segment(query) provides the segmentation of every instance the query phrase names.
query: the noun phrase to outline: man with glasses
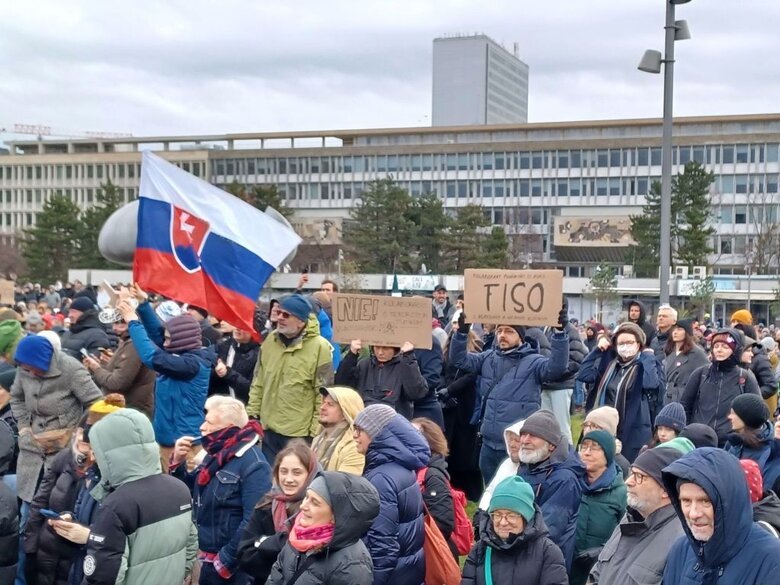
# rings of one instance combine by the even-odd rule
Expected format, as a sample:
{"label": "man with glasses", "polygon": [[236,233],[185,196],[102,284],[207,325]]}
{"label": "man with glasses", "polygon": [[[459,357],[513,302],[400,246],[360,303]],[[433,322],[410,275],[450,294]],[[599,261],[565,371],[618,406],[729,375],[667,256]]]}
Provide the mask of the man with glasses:
{"label": "man with glasses", "polygon": [[311,441],[320,431],[319,414],[321,402],[320,387],[330,385],[333,379],[332,348],[329,342],[321,336],[317,319],[308,300],[301,295],[293,294],[280,302],[276,329],[270,333],[261,346],[261,354],[250,389],[247,410],[249,416],[260,420],[265,430],[262,449],[268,461],[274,461],[277,453],[286,446],[289,439],[297,437]]}
{"label": "man with glasses", "polygon": [[589,576],[588,585],[650,585],[661,584],[668,554],[673,544],[683,533],[682,526],[676,515],[662,481],[661,470],[682,456],[682,451],[669,447],[657,447],[640,454],[632,465],[626,482],[628,507],[625,515],[604,546]]}

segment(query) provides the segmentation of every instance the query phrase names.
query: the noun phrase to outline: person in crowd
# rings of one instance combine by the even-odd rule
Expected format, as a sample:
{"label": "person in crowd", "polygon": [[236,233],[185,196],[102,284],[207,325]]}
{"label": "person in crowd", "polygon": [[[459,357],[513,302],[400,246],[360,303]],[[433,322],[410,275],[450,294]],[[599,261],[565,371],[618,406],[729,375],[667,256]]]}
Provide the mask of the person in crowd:
{"label": "person in crowd", "polygon": [[425,580],[423,498],[417,482],[417,471],[429,464],[430,450],[426,440],[407,420],[388,405],[375,404],[366,407],[355,419],[355,438],[359,450],[366,458],[364,476],[378,491],[380,499],[380,512],[363,539],[373,559],[374,573],[373,585],[392,585],[396,584],[421,585]]}
{"label": "person in crowd", "polygon": [[89,429],[89,438],[102,481],[90,492],[101,505],[90,527],[84,564],[84,585],[106,585],[117,583],[128,585],[165,585],[182,582],[190,572],[196,559],[197,531],[193,522],[191,497],[186,485],[162,472],[159,450],[151,423],[145,415],[133,409],[125,408],[109,414]]}
{"label": "person in crowd", "polygon": [[481,523],[479,536],[467,558],[463,570],[461,585],[511,585],[520,582],[531,585],[565,585],[569,583],[564,559],[560,550],[548,536],[543,515],[534,502],[534,489],[520,477],[513,476],[505,479],[498,484],[491,498],[486,520]]}
{"label": "person in crowd", "polygon": [[319,468],[315,453],[302,439],[295,439],[288,442],[285,448],[279,451],[272,470],[273,488],[259,500],[243,533],[239,545],[239,567],[253,578],[255,583],[265,583],[277,558],[285,543],[292,523],[291,519],[295,517],[305,496],[307,488],[318,472]]}
{"label": "person in crowd", "polygon": [[714,429],[708,425],[700,423],[692,423],[685,426],[679,435],[680,438],[686,438],[693,444],[695,448],[708,447],[718,447],[718,436]]}
{"label": "person in crowd", "polygon": [[[99,484],[101,478],[89,440],[89,430],[98,420],[126,406],[122,394],[114,393],[92,404],[77,425],[71,449],[63,449],[53,460],[47,469],[31,505],[30,516],[24,532],[23,543],[26,555],[25,566],[27,585],[50,583],[81,584],[85,575],[83,569],[89,527],[96,516],[98,504],[89,492]],[[42,508],[61,512],[61,520],[46,519],[41,513]]]}
{"label": "person in crowd", "polygon": [[317,317],[320,328],[320,335],[326,339],[331,345],[333,349],[333,368],[336,372],[340,364],[341,352],[341,346],[337,343],[333,341],[333,328],[332,305],[331,296],[321,290],[313,293],[307,298],[312,306],[314,313]]}
{"label": "person in crowd", "polygon": [[413,401],[413,418],[427,418],[438,424],[443,431],[445,427],[442,406],[437,397],[437,389],[441,387],[443,370],[443,360],[442,347],[431,332],[431,349],[414,348],[414,355],[422,376],[426,383],[427,391],[422,397]]}
{"label": "person in crowd", "polygon": [[442,430],[436,423],[426,418],[416,418],[411,421],[416,430],[421,433],[428,443],[431,453],[431,457],[427,466],[418,472],[417,478],[421,488],[424,503],[427,510],[435,522],[445,540],[448,544],[453,555],[457,560],[458,556],[457,546],[450,540],[455,527],[455,504],[450,489],[450,478],[447,468],[446,458],[448,454],[448,447]]}
{"label": "person in crowd", "polygon": [[[589,354],[596,346],[600,337],[606,334],[604,326],[600,323],[593,321],[588,323],[585,329],[585,334],[584,343]],[[585,396],[588,389],[587,385],[575,377],[575,381],[574,392],[572,398],[571,414],[582,411],[585,404]]]}
{"label": "person in crowd", "polygon": [[215,362],[214,348],[202,348],[201,330],[194,318],[186,314],[171,318],[163,324],[158,320],[145,292],[135,285],[132,289],[138,303],[137,312],[127,300],[119,302],[117,309],[128,326],[129,335],[143,364],[156,372],[153,424],[156,438],[164,461],[168,461],[176,440],[183,436],[198,436],[203,419],[203,411],[207,395],[210,374]]}
{"label": "person in crowd", "polygon": [[628,309],[628,321],[640,327],[645,334],[646,342],[649,345],[653,340],[656,334],[656,329],[647,319],[647,311],[643,303],[637,300],[633,300],[629,302]]}
{"label": "person in crowd", "polygon": [[577,517],[582,495],[582,479],[585,473],[583,465],[575,455],[569,451],[569,445],[561,433],[556,419],[550,411],[540,410],[530,416],[524,421],[520,434],[520,443],[518,475],[530,484],[536,495],[536,502],[541,509],[552,541],[559,546],[566,562],[567,569],[571,568],[574,552]]}
{"label": "person in crowd", "polygon": [[13,429],[3,421],[0,420],[0,583],[9,585],[13,583],[17,573],[17,568],[19,541],[19,510],[16,496],[12,489],[2,481],[3,477],[8,472],[15,455],[16,445]]}
{"label": "person in crowd", "polygon": [[192,492],[198,533],[201,568],[199,584],[204,585],[229,584],[243,585],[249,583],[249,575],[238,569],[238,555],[239,541],[257,502],[271,487],[271,471],[259,445],[262,438],[262,429],[257,422],[249,420],[243,402],[230,396],[216,395],[208,398],[205,403],[206,417],[201,427],[202,445],[206,455],[202,462],[189,473],[186,464],[194,437],[183,437],[177,440],[171,459],[170,474],[185,482]]}
{"label": "person in crowd", "polygon": [[[441,402],[445,424],[445,434],[450,451],[447,461],[452,485],[464,491],[469,500],[478,502],[483,490],[483,484],[479,469],[479,449],[477,445],[478,426],[471,423],[477,395],[477,374],[460,370],[449,361],[449,343],[455,331],[451,329],[443,348],[444,367],[442,381],[442,387],[437,390],[437,398]],[[468,333],[467,346],[467,353],[475,353],[482,350],[482,341],[473,330]]]}
{"label": "person in crowd", "polygon": [[780,499],[773,490],[765,490],[761,470],[755,461],[748,459],[741,459],[740,464],[744,471],[749,490],[753,513],[753,520],[776,537],[780,539]]}
{"label": "person in crowd", "polygon": [[[439,347],[444,348],[448,341],[449,337],[448,332],[443,329],[439,323],[438,319],[433,318],[431,322],[433,338],[438,343]],[[458,314],[457,310],[453,317]]]}
{"label": "person in crowd", "polygon": [[648,443],[647,448],[655,447],[672,440],[679,436],[687,422],[684,408],[679,402],[670,402],[660,410],[655,419],[651,441]]}
{"label": "person in crowd", "polygon": [[46,325],[42,316],[34,309],[28,312],[25,319],[25,329],[28,334],[36,334],[46,329]]}
{"label": "person in crowd", "polygon": [[284,299],[280,305],[277,327],[263,342],[257,368],[251,385],[247,410],[250,416],[260,420],[265,430],[262,447],[268,461],[275,460],[277,454],[291,438],[314,438],[319,432],[319,410],[321,399],[319,387],[331,385],[333,379],[332,348],[328,341],[319,335],[319,324],[310,304],[302,295],[293,294]]}
{"label": "person in crowd", "polygon": [[55,285],[52,284],[47,287],[47,292],[43,295],[42,300],[44,302],[52,309],[59,309],[61,302],[61,297],[57,291]]}
{"label": "person in crowd", "polygon": [[217,363],[212,373],[209,390],[210,395],[218,394],[229,395],[239,399],[245,404],[248,402],[251,383],[255,367],[258,361],[260,346],[253,338],[251,331],[235,328],[228,339],[217,346]]}
{"label": "person in crowd", "polygon": [[585,329],[585,338],[584,342],[589,353],[595,348],[601,335],[605,333],[605,328],[601,323],[594,321],[588,323]]}
{"label": "person in crowd", "polygon": [[[544,382],[542,386],[541,407],[554,413],[559,423],[562,433],[570,445],[573,444],[571,425],[570,411],[576,376],[582,363],[588,352],[580,337],[577,328],[567,320],[564,326],[564,330],[567,334],[569,343],[568,366],[565,374],[560,379]],[[552,335],[559,330],[547,326],[544,330],[546,338],[552,342]]]}
{"label": "person in crowd", "polygon": [[6,309],[2,311],[0,323],[0,372],[14,368],[13,355],[20,340],[25,337],[25,333],[18,318],[13,315],[17,315],[12,309]]}
{"label": "person in crowd", "polygon": [[366,406],[374,404],[387,404],[408,419],[413,418],[413,401],[425,397],[428,392],[428,387],[418,364],[413,345],[409,342],[404,343],[402,347],[371,346],[371,357],[358,360],[362,347],[361,340],[353,340],[348,351],[341,364],[335,378],[336,384],[355,388],[360,394]]}
{"label": "person in crowd", "polygon": [[730,327],[740,332],[743,339],[742,347],[748,347],[758,340],[758,336],[753,325],[753,317],[749,310],[741,309],[733,313],[730,320]]}
{"label": "person in crowd", "polygon": [[768,420],[770,416],[765,403],[759,396],[752,394],[743,394],[733,399],[728,417],[733,431],[728,434],[724,449],[740,459],[749,459],[754,461],[758,464],[762,474],[764,484],[773,490],[780,488],[780,442],[774,438],[774,431],[773,424]]}
{"label": "person in crowd", "polygon": [[627,494],[621,470],[614,462],[615,440],[608,431],[595,430],[588,433],[580,444],[578,450],[580,459],[585,467],[586,473],[581,479],[582,497],[578,513],[573,564],[570,581],[572,585],[585,585],[588,575],[602,548],[625,513]]}
{"label": "person in crowd", "polygon": [[281,312],[280,304],[278,299],[270,299],[268,313],[268,318],[264,326],[263,338],[267,337],[272,331],[276,329],[280,310]]}
{"label": "person in crowd", "polygon": [[719,446],[724,445],[731,426],[728,417],[733,399],[740,394],[749,393],[759,395],[759,387],[752,372],[739,366],[739,360],[742,352],[741,337],[737,331],[730,329],[721,329],[712,337],[712,364],[702,367],[692,374],[680,400],[685,409],[687,420],[692,423],[701,423],[711,426],[717,433]]}
{"label": "person in crowd", "polygon": [[619,413],[614,407],[606,406],[602,406],[594,409],[588,412],[582,425],[582,432],[577,444],[581,443],[585,435],[594,430],[604,430],[614,437],[616,445],[614,460],[616,464],[621,469],[624,479],[629,475],[630,464],[626,458],[621,454],[622,444],[616,437],[617,431],[619,424]]}
{"label": "person in crowd", "polygon": [[446,328],[455,312],[456,308],[450,301],[446,287],[442,284],[437,284],[434,289],[432,297],[432,317],[438,320],[442,328]]}
{"label": "person in crowd", "polygon": [[558,332],[553,335],[551,356],[547,358],[540,354],[536,343],[527,339],[525,327],[502,323],[496,328],[495,348],[478,353],[467,353],[467,345],[470,328],[463,311],[456,326],[457,330],[451,341],[449,351],[449,363],[465,371],[479,374],[478,396],[472,416],[471,423],[479,426],[482,440],[480,455],[480,469],[485,483],[490,481],[506,454],[503,430],[515,421],[526,418],[540,408],[542,383],[559,379],[567,372],[569,346],[565,326],[568,321],[567,311],[563,308],[559,315]]}
{"label": "person in crowd", "polygon": [[481,511],[487,512],[490,505],[490,500],[494,491],[498,484],[508,477],[516,475],[520,464],[519,454],[520,452],[520,433],[525,420],[520,420],[507,427],[504,431],[504,438],[506,446],[506,451],[508,456],[500,465],[479,499],[478,511],[475,517],[475,525],[478,524],[479,515]]}
{"label": "person in crowd", "polygon": [[194,318],[199,325],[201,330],[202,344],[205,347],[212,346],[216,347],[221,338],[220,332],[214,328],[209,319],[208,311],[204,308],[193,305],[187,305],[187,313]]}
{"label": "person in crowd", "polygon": [[334,281],[330,279],[323,279],[321,282],[320,291],[326,293],[332,301],[333,294],[339,292],[339,288],[338,284]]}
{"label": "person in crowd", "polygon": [[155,306],[154,313],[162,324],[166,324],[169,320],[182,315],[183,313],[181,306],[173,300],[164,300]]}
{"label": "person in crowd", "polygon": [[686,538],[677,540],[669,553],[663,579],[663,583],[738,583],[742,585],[763,585],[774,582],[780,572],[780,541],[753,522],[753,515],[748,486],[738,459],[731,454],[716,448],[702,448],[687,454],[664,469],[662,473],[665,489],[683,526]]}
{"label": "person in crowd", "polygon": [[622,443],[622,453],[630,463],[635,459],[642,446],[651,439],[654,417],[665,390],[663,368],[650,349],[645,349],[645,338],[643,330],[633,323],[623,323],[617,327],[611,341],[605,338],[600,340],[596,349],[589,354],[583,362],[577,379],[593,385],[586,404],[586,411],[601,406],[612,406],[618,410],[619,418],[617,437]]}
{"label": "person in crowd", "polygon": [[708,364],[708,358],[706,353],[695,341],[692,331],[692,321],[685,319],[681,319],[673,326],[664,348],[665,357],[664,364],[664,369],[666,376],[666,392],[664,398],[664,405],[673,402],[678,402],[692,373],[700,367]]}
{"label": "person in crowd", "polygon": [[319,414],[319,420],[322,431],[313,439],[312,448],[322,469],[329,471],[339,471],[362,475],[365,462],[364,455],[358,452],[356,443],[354,439],[354,420],[358,413],[364,408],[364,404],[359,394],[350,388],[342,386],[320,387],[322,398]]}
{"label": "person in crowd", "polygon": [[666,356],[664,351],[674,325],[677,321],[678,315],[677,311],[669,305],[661,305],[658,310],[656,321],[656,330],[654,338],[647,342],[647,346],[652,349],[656,357],[662,362]]}
{"label": "person in crowd", "polygon": [[97,385],[106,393],[119,393],[123,395],[128,407],[135,408],[143,412],[149,417],[153,417],[154,400],[155,372],[143,364],[136,348],[129,334],[127,322],[120,318],[112,324],[113,331],[119,339],[119,344],[113,352],[107,349],[101,351],[99,359],[90,356],[80,359],[85,367],[90,370]]}
{"label": "person in crowd", "polygon": [[62,336],[62,350],[69,356],[79,360],[83,357],[81,352],[83,348],[89,355],[99,355],[101,348],[108,349],[113,348],[104,325],[98,318],[98,312],[92,300],[85,296],[75,298],[69,309],[68,314],[71,323],[68,330]]}
{"label": "person in crowd", "polygon": [[764,347],[761,343],[754,343],[743,351],[740,360],[743,367],[749,369],[754,375],[758,383],[760,392],[763,399],[769,403],[777,395],[778,389],[778,383]]}
{"label": "person in crowd", "polygon": [[682,456],[682,452],[677,449],[666,447],[657,447],[640,454],[631,466],[631,472],[626,481],[627,495],[627,508],[626,513],[602,549],[587,581],[588,585],[661,585],[668,553],[673,544],[683,533],[682,526],[676,515],[662,480],[661,471],[668,465]]}
{"label": "person in crowd", "polygon": [[379,496],[376,489],[364,478],[347,473],[326,471],[320,473],[311,483],[290,531],[290,536],[272,569],[267,585],[287,585],[293,583],[315,583],[325,585],[373,585],[372,559],[362,539],[376,519],[380,508]]}

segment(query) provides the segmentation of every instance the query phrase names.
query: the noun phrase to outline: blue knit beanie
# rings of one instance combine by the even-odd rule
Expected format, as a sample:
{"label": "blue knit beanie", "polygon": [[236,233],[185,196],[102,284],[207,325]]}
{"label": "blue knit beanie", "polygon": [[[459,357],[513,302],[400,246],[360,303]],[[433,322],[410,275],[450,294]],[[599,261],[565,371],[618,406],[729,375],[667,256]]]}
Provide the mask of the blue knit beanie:
{"label": "blue knit beanie", "polygon": [[280,308],[304,322],[308,322],[309,315],[312,311],[312,306],[306,298],[298,294],[293,294],[284,299],[280,304]]}
{"label": "blue knit beanie", "polygon": [[601,448],[603,450],[608,467],[613,465],[616,449],[616,445],[615,438],[607,431],[599,429],[590,432],[583,436],[582,442],[588,440],[597,443]]}
{"label": "blue knit beanie", "polygon": [[489,513],[499,510],[505,509],[520,514],[524,518],[526,522],[530,522],[533,517],[535,512],[534,503],[534,492],[531,486],[524,479],[517,475],[513,475],[505,479],[498,484],[495,489],[490,500],[489,509]]}
{"label": "blue knit beanie", "polygon": [[54,351],[52,344],[44,337],[36,335],[31,335],[22,339],[17,346],[14,356],[16,362],[44,371],[48,371]]}
{"label": "blue knit beanie", "polygon": [[678,402],[671,402],[662,408],[658,413],[655,420],[654,427],[663,426],[669,427],[679,434],[687,424],[686,414],[683,406]]}

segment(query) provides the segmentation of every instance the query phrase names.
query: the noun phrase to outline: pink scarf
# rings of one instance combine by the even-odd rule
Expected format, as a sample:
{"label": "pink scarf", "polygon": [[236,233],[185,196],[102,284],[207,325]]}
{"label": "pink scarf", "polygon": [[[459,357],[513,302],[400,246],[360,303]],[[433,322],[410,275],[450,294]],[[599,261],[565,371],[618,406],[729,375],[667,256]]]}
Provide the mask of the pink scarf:
{"label": "pink scarf", "polygon": [[304,528],[299,525],[299,520],[297,517],[295,523],[289,535],[289,544],[298,551],[303,553],[324,548],[332,539],[334,533],[335,525],[332,523]]}

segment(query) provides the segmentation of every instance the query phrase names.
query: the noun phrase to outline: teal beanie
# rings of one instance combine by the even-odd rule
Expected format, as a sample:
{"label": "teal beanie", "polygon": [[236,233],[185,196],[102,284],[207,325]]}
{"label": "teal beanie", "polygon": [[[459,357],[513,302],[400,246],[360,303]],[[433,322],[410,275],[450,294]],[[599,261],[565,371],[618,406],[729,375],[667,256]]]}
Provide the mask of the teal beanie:
{"label": "teal beanie", "polygon": [[535,512],[534,503],[534,493],[532,487],[523,479],[517,475],[513,475],[500,482],[496,487],[490,500],[489,513],[492,513],[497,510],[505,509],[519,514],[524,518],[526,522],[530,522],[533,517]]}

